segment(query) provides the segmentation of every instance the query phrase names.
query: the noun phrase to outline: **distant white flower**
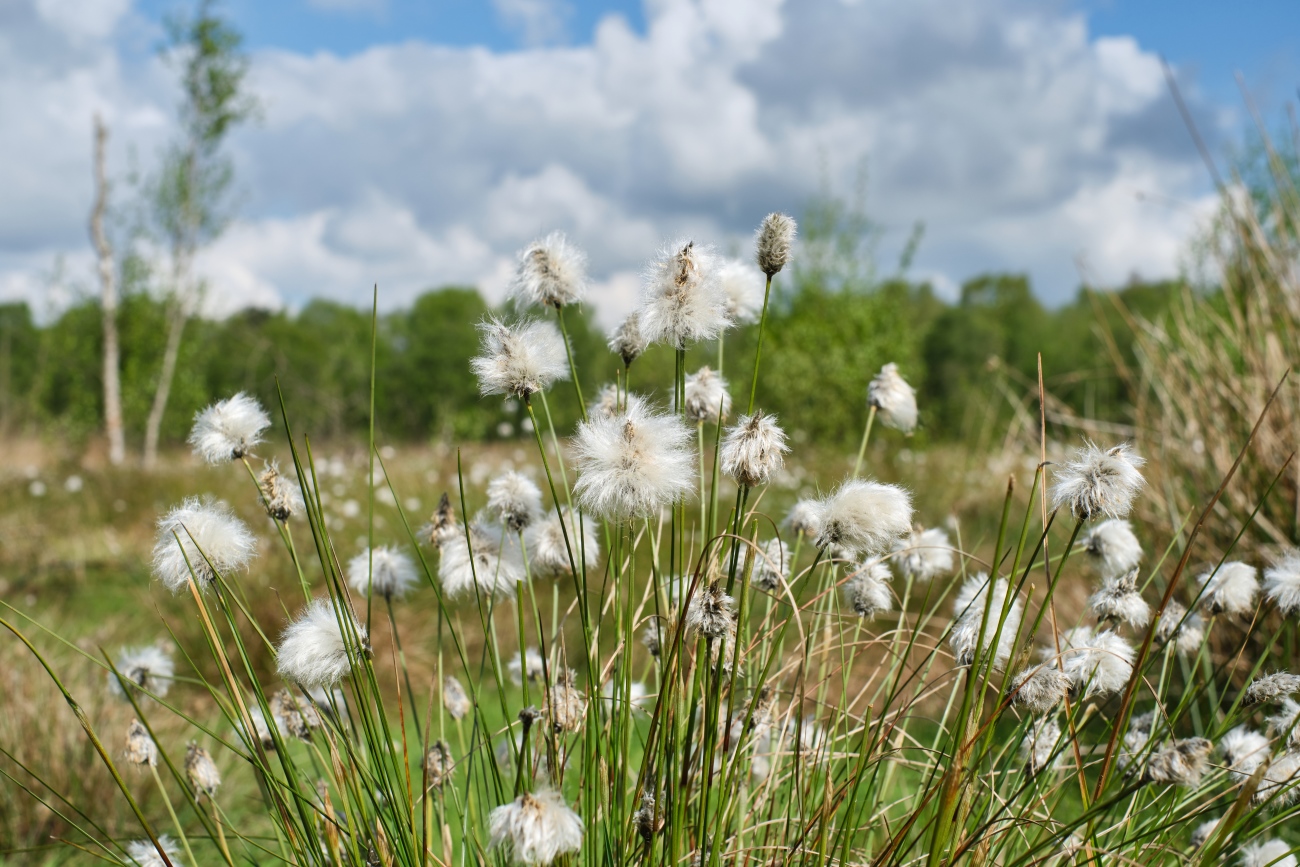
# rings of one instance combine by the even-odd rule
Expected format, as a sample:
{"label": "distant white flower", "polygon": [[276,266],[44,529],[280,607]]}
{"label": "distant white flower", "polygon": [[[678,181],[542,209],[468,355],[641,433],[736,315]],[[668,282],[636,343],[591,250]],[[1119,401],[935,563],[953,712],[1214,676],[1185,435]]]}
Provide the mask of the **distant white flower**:
{"label": "distant white flower", "polygon": [[1142,548],[1127,520],[1119,519],[1111,519],[1095,525],[1083,538],[1083,544],[1086,551],[1098,565],[1103,576],[1108,577],[1127,573],[1138,566],[1142,556]]}
{"label": "distant white flower", "polygon": [[607,520],[620,521],[649,516],[688,495],[694,488],[695,457],[691,447],[692,433],[678,416],[655,413],[646,406],[629,404],[626,412],[605,418],[591,418],[579,425],[574,444],[576,455],[575,462],[579,475],[573,491],[585,511]]}
{"label": "distant white flower", "polygon": [[1193,737],[1175,741],[1167,746],[1155,751],[1150,755],[1145,770],[1145,776],[1149,781],[1192,787],[1198,786],[1206,770],[1208,757],[1214,748],[1212,742],[1205,738]]}
{"label": "distant white flower", "polygon": [[644,409],[646,402],[644,398],[634,393],[620,392],[615,384],[607,384],[600,389],[595,400],[588,407],[588,416],[604,418],[613,416],[621,412],[624,406]]}
{"label": "distant white flower", "polygon": [[494,847],[503,846],[509,849],[515,861],[527,865],[548,865],[561,855],[578,851],[581,846],[583,831],[582,820],[565,802],[561,794],[552,790],[543,790],[532,793],[525,793],[512,802],[495,808],[489,816],[490,844]]}
{"label": "distant white flower", "polygon": [[[978,652],[987,651],[997,639],[994,667],[1001,670],[1009,659],[1020,623],[1023,607],[1018,595],[1012,598],[1008,607],[1009,584],[1004,577],[994,582],[991,600],[988,592],[989,576],[984,573],[978,573],[965,581],[956,595],[954,605],[954,622],[950,632],[949,643],[954,652],[958,665],[967,666],[974,662]],[[1003,621],[1004,608],[1007,613]]]}
{"label": "distant white flower", "polygon": [[621,357],[627,367],[645,351],[648,345],[648,341],[642,332],[640,326],[639,314],[633,310],[609,336],[607,345],[610,350]]}
{"label": "distant white flower", "polygon": [[1044,717],[1031,722],[1020,744],[1020,756],[1032,774],[1037,774],[1049,768],[1055,768],[1061,765],[1064,752],[1061,746],[1061,729],[1055,718]]}
{"label": "distant white flower", "polygon": [[844,585],[844,595],[850,607],[861,617],[872,619],[878,614],[892,610],[894,598],[890,584],[891,574],[886,566],[878,560],[861,564]]}
{"label": "distant white flower", "polygon": [[719,424],[727,418],[730,413],[732,402],[726,379],[706,365],[695,373],[686,375],[684,385],[684,414],[689,421]]}
{"label": "distant white flower", "polygon": [[787,514],[785,524],[796,534],[810,540],[816,538],[821,532],[821,525],[819,505],[817,501],[808,499],[803,499],[796,502]]}
{"label": "distant white flower", "polygon": [[789,577],[791,566],[791,553],[789,548],[781,539],[773,538],[762,544],[753,555],[753,562],[749,576],[750,583],[756,588],[768,591],[775,591],[785,586]]}
{"label": "distant white flower", "polygon": [[207,750],[192,742],[187,747],[185,766],[187,777],[196,799],[202,795],[212,798],[222,783],[220,773]]}
{"label": "distant white flower", "polygon": [[158,538],[153,551],[153,573],[174,594],[185,588],[191,577],[191,570],[202,588],[213,582],[217,573],[223,574],[245,568],[256,552],[256,539],[248,529],[224,504],[188,498],[158,521]]}
{"label": "distant white flower", "polygon": [[269,517],[281,522],[285,522],[294,515],[303,513],[305,506],[301,490],[298,484],[281,473],[276,463],[269,462],[257,479],[262,503]]}
{"label": "distant white flower", "polygon": [[1131,645],[1120,636],[1108,630],[1093,633],[1087,626],[1067,631],[1063,634],[1060,668],[1071,678],[1076,692],[1082,691],[1085,696],[1106,695],[1123,690],[1131,676],[1135,653]]}
{"label": "distant white flower", "polygon": [[1069,676],[1051,664],[1031,665],[1011,680],[1008,692],[1012,705],[1035,715],[1047,714],[1065,699],[1071,682]]}
{"label": "distant white flower", "polygon": [[1290,549],[1277,558],[1271,566],[1264,571],[1264,592],[1267,598],[1275,603],[1282,614],[1288,616],[1300,611],[1300,550]]}
{"label": "distant white flower", "polygon": [[373,591],[374,595],[387,599],[401,599],[418,583],[418,569],[410,556],[396,547],[382,546],[359,554],[350,561],[347,568],[347,582],[352,589],[364,597]]}
{"label": "distant white flower", "polygon": [[586,289],[586,255],[568,241],[562,232],[552,232],[542,239],[534,242],[519,253],[516,271],[509,288],[509,296],[526,303],[557,308],[581,302]]}
{"label": "distant white flower", "polygon": [[1286,696],[1278,704],[1278,712],[1266,718],[1271,736],[1278,738],[1286,737],[1288,747],[1292,749],[1300,748],[1300,703]]}
{"label": "distant white flower", "polygon": [[732,322],[739,324],[754,322],[759,318],[764,301],[764,275],[748,263],[737,260],[726,260],[719,268],[719,280],[727,302],[727,313]]}
{"label": "distant white flower", "polygon": [[894,561],[903,574],[919,581],[928,581],[937,576],[949,573],[954,569],[954,552],[946,532],[939,528],[922,529],[916,526],[909,534],[894,544]]}
{"label": "distant white flower", "polygon": [[143,724],[137,719],[133,719],[128,728],[124,756],[127,761],[135,765],[153,767],[157,766],[159,755],[157,745]]}
{"label": "distant white flower", "polygon": [[505,532],[504,528],[476,519],[469,525],[469,541],[463,529],[443,536],[440,546],[439,580],[447,596],[454,598],[480,594],[486,597],[499,596],[508,597],[514,595],[518,581],[523,581],[525,576],[518,539]]}
{"label": "distant white flower", "polygon": [[505,524],[510,532],[518,533],[528,526],[542,513],[542,493],[536,484],[526,476],[514,471],[508,471],[490,481],[487,487],[487,513],[494,520]]}
{"label": "distant white flower", "polygon": [[[159,855],[157,848],[151,840],[145,839],[133,841],[127,845],[127,860],[123,863],[140,867],[165,867],[167,862]],[[179,849],[173,839],[167,835],[159,835],[158,842],[166,853],[168,859],[173,867],[184,867],[179,858]]]}
{"label": "distant white flower", "polygon": [[868,387],[868,405],[876,408],[881,424],[907,434],[911,434],[917,425],[918,413],[914,389],[906,382],[898,371],[897,365],[891,362],[884,365],[876,377],[871,380]]}
{"label": "distant white flower", "polygon": [[444,678],[442,695],[443,706],[454,720],[459,720],[465,717],[472,708],[472,704],[459,680],[449,675]]}
{"label": "distant white flower", "polygon": [[330,600],[316,599],[309,603],[284,632],[277,650],[277,668],[282,678],[305,687],[330,686],[349,674],[352,669],[351,658],[370,655],[367,631],[348,611],[339,612]]}
{"label": "distant white flower", "polygon": [[422,767],[425,773],[425,779],[429,790],[436,790],[441,788],[450,776],[454,765],[450,747],[445,741],[438,740],[429,745],[422,763]]}
{"label": "distant white flower", "polygon": [[149,645],[139,647],[123,649],[115,661],[116,674],[112,671],[107,672],[108,685],[113,694],[124,699],[128,696],[123,688],[123,679],[129,687],[139,687],[142,692],[162,697],[168,693],[174,674],[174,664],[170,655],[158,646]]}
{"label": "distant white flower", "polygon": [[241,392],[228,399],[216,403],[197,413],[188,440],[195,454],[212,465],[244,457],[253,447],[262,441],[261,434],[272,422],[257,400]]}
{"label": "distant white flower", "polygon": [[682,350],[689,343],[716,338],[730,323],[727,314],[727,299],[722,290],[717,271],[717,259],[709,247],[678,241],[665,248],[646,270],[637,320],[641,333],[649,343],[665,343]]}
{"label": "distant white flower", "polygon": [[1242,848],[1240,861],[1241,867],[1297,867],[1297,858],[1291,845],[1281,840],[1271,839],[1259,843],[1246,845]]}
{"label": "distant white flower", "polygon": [[448,494],[444,492],[440,498],[438,506],[431,520],[430,524],[423,529],[424,534],[434,546],[440,548],[458,536],[464,536],[458,524],[455,512],[451,505]]}
{"label": "distant white flower", "polygon": [[748,416],[741,416],[734,427],[728,429],[720,447],[721,471],[741,485],[751,488],[767,484],[773,475],[784,467],[784,454],[789,451],[785,434],[777,424],[774,417],[759,410]]}
{"label": "distant white flower", "polygon": [[1262,779],[1256,790],[1254,802],[1259,805],[1267,802],[1275,809],[1280,809],[1295,802],[1300,795],[1300,752],[1293,748],[1274,758],[1263,774]]}
{"label": "distant white flower", "polygon": [[1104,580],[1101,587],[1088,600],[1088,606],[1098,621],[1113,620],[1126,623],[1134,627],[1143,627],[1150,621],[1150,607],[1138,591],[1136,586],[1137,568],[1122,575],[1108,578]]}
{"label": "distant white flower", "polygon": [[1170,600],[1157,622],[1156,639],[1165,645],[1172,640],[1177,651],[1185,655],[1196,653],[1199,649],[1204,637],[1204,621],[1198,613],[1188,613],[1186,607],[1174,600]]}
{"label": "distant white flower", "polygon": [[1256,568],[1248,564],[1234,561],[1221,564],[1216,570],[1203,573],[1196,578],[1203,588],[1202,599],[1212,614],[1225,613],[1233,615],[1243,615],[1252,613],[1259,590]]}
{"label": "distant white flower", "polygon": [[1217,828],[1219,821],[1217,818],[1200,823],[1193,831],[1190,838],[1191,845],[1198,848],[1204,845]]}
{"label": "distant white flower", "polygon": [[512,682],[517,685],[522,685],[525,674],[530,682],[543,680],[545,674],[545,663],[540,653],[536,648],[527,647],[522,657],[517,653],[507,662],[507,672]]}
{"label": "distant white flower", "polygon": [[844,482],[834,494],[818,501],[816,515],[820,528],[816,543],[820,549],[839,545],[851,553],[878,554],[889,549],[898,538],[909,532],[912,522],[911,498],[909,492],[897,486],[851,479]]}
{"label": "distant white flower", "polygon": [[527,400],[535,393],[546,389],[555,381],[568,379],[569,371],[565,346],[559,331],[552,323],[535,320],[523,320],[510,327],[494,317],[479,324],[483,353],[471,360],[471,368],[479,380],[480,392],[484,395],[501,394]]}
{"label": "distant white flower", "polygon": [[1122,444],[1105,450],[1090,442],[1085,442],[1085,446],[1077,451],[1074,459],[1063,465],[1057,473],[1052,492],[1053,509],[1067,508],[1076,519],[1088,520],[1104,515],[1113,518],[1123,518],[1130,512],[1134,498],[1145,483],[1140,470],[1146,460],[1132,452],[1129,444]]}
{"label": "distant white flower", "polygon": [[1242,725],[1229,730],[1220,740],[1218,747],[1229,772],[1240,781],[1247,779],[1253,774],[1260,764],[1269,758],[1269,741],[1265,736]]}
{"label": "distant white flower", "polygon": [[[542,519],[531,524],[525,533],[525,546],[531,574],[537,577],[555,577],[572,575],[573,565],[584,566],[589,570],[595,568],[599,560],[599,543],[596,532],[596,521],[584,516],[580,522],[575,522],[572,511],[566,506],[558,510],[553,509]],[[569,548],[565,541],[566,529],[573,556],[570,561]]]}
{"label": "distant white flower", "polygon": [[[1130,773],[1145,766],[1146,758],[1145,754],[1150,743],[1151,736],[1155,721],[1155,711],[1149,711],[1131,718],[1129,727],[1122,740],[1122,748],[1119,753],[1117,760],[1119,767],[1130,769]],[[1129,767],[1140,761],[1141,765],[1137,767]]]}
{"label": "distant white flower", "polygon": [[765,217],[756,233],[755,239],[756,261],[761,271],[770,278],[783,269],[790,261],[792,247],[797,231],[797,225],[794,219],[784,214],[774,212]]}
{"label": "distant white flower", "polygon": [[1286,698],[1300,691],[1300,675],[1279,671],[1255,679],[1246,690],[1242,699],[1242,704],[1247,707],[1266,702],[1274,702],[1281,698]]}

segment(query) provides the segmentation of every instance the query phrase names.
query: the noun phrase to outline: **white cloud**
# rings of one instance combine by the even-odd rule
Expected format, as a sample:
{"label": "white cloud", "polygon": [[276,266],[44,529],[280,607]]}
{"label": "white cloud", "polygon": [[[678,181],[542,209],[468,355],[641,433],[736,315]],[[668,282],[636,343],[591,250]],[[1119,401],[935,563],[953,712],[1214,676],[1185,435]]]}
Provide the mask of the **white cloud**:
{"label": "white cloud", "polygon": [[564,41],[567,35],[566,20],[572,11],[570,6],[562,0],[491,0],[498,16],[507,27],[519,33],[526,45],[537,46]]}
{"label": "white cloud", "polygon": [[[1062,300],[1074,291],[1078,257],[1105,281],[1173,273],[1189,229],[1210,204],[1204,174],[1167,96],[1158,59],[1128,37],[1090,38],[1083,17],[1026,0],[989,0],[978,4],[752,0],[649,0],[644,35],[615,15],[602,20],[590,44],[496,52],[412,42],[375,46],[349,57],[265,50],[255,58],[253,82],[265,105],[265,121],[234,141],[245,216],[202,258],[212,310],[300,303],[316,294],[365,304],[375,283],[389,306],[445,283],[476,283],[496,298],[505,285],[514,251],[537,235],[559,227],[589,250],[601,317],[610,322],[630,306],[640,265],[665,237],[688,234],[743,252],[753,225],[770,209],[798,212],[824,181],[846,197],[864,159],[870,175],[868,212],[902,237],[916,219],[928,224],[915,269],[951,294],[962,279],[989,270],[1027,270],[1044,298]],[[166,134],[172,100],[164,70],[136,49],[145,25],[127,10],[76,26],[31,8],[0,42],[0,103],[8,107],[0,145],[12,157],[0,165],[0,293],[32,292],[34,265],[55,250],[84,251],[89,190],[89,114],[102,109],[114,124],[114,164],[123,171],[128,145],[149,161]],[[1211,137],[1223,120],[1187,90]],[[1163,206],[1165,199],[1191,201],[1190,209]]]}

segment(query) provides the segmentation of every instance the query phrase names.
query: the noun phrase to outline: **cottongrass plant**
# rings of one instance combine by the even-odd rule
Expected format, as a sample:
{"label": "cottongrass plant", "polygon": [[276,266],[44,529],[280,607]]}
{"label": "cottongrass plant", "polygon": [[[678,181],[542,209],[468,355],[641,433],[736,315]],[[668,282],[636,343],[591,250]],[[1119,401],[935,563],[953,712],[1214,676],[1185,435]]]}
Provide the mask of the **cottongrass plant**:
{"label": "cottongrass plant", "polygon": [[[247,465],[247,449],[267,425],[236,432],[213,454],[245,463],[251,488],[245,505],[281,543],[258,555],[254,530],[199,491],[161,519],[152,569],[199,635],[108,655],[69,635],[62,644],[101,668],[131,724],[107,730],[76,698],[105,682],[65,679],[46,651],[58,638],[10,606],[0,619],[45,670],[74,711],[134,820],[122,833],[96,818],[103,805],[47,800],[72,822],[68,842],[110,863],[354,865],[861,865],[1294,863],[1300,770],[1295,657],[1295,556],[1274,557],[1259,588],[1253,551],[1229,559],[1200,551],[1197,522],[1182,530],[1179,552],[1145,554],[1139,541],[1170,534],[1127,521],[1143,488],[1143,461],[1127,444],[1085,444],[1068,460],[1037,464],[1028,486],[1010,484],[991,539],[919,526],[907,486],[859,478],[860,465],[813,483],[822,494],[783,504],[773,490],[791,445],[765,408],[749,405],[728,428],[721,396],[690,407],[684,351],[751,313],[758,294],[722,290],[711,253],[692,243],[673,244],[651,265],[638,313],[615,334],[609,366],[593,380],[615,383],[586,403],[564,337],[562,313],[582,296],[568,247],[549,237],[521,255],[516,293],[554,320],[482,323],[483,350],[470,370],[482,392],[522,400],[533,424],[534,460],[478,484],[459,472],[426,525],[402,508],[415,481],[391,476],[372,440],[373,477],[389,488],[399,521],[373,522],[351,563],[331,536],[309,441],[293,430],[291,408],[281,410],[290,466],[271,483]],[[795,254],[793,221],[773,214],[759,231],[754,255],[763,293]],[[630,394],[623,376],[650,339],[676,350],[669,394]],[[560,381],[571,381],[588,416],[571,432],[553,428],[545,394]],[[871,408],[902,431],[915,421],[915,393],[896,384],[876,391]],[[248,579],[280,550],[300,586],[269,588]],[[287,484],[300,492],[289,508],[271,508]],[[217,426],[203,416],[194,437],[206,443]],[[1197,582],[1188,566],[1194,555],[1210,562]]]}

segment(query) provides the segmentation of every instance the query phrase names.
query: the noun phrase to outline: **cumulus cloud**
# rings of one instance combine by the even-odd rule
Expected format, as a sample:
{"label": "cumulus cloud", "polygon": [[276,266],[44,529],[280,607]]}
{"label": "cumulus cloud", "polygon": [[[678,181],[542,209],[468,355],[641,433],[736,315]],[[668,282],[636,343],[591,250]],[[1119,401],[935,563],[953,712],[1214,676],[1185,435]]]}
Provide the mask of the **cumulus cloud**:
{"label": "cumulus cloud", "polygon": [[[630,306],[641,264],[665,237],[687,234],[741,251],[762,214],[777,208],[797,213],[824,183],[846,196],[861,165],[868,166],[870,214],[901,238],[916,219],[928,226],[914,269],[950,293],[961,279],[986,270],[1026,270],[1047,300],[1063,300],[1078,282],[1078,260],[1102,283],[1173,274],[1187,233],[1212,206],[1203,170],[1168,99],[1158,59],[1129,37],[1091,37],[1082,15],[1026,0],[990,0],[977,4],[823,0],[658,0],[648,4],[644,34],[614,14],[602,20],[589,44],[556,46],[554,32],[509,52],[414,42],[376,46],[346,57],[265,49],[254,58],[253,83],[264,103],[264,122],[234,140],[244,206],[242,218],[202,258],[214,313],[247,304],[299,304],[315,294],[361,303],[376,282],[390,307],[434,285],[473,283],[498,296],[517,248],[557,227],[589,250],[599,312],[609,322]],[[120,167],[128,143],[147,159],[167,134],[170,99],[165,72],[129,48],[144,24],[125,6],[77,24],[41,12],[53,0],[22,0],[6,41],[29,46],[0,51],[0,100],[19,121],[0,128],[0,145],[30,163],[0,166],[0,187],[12,192],[0,204],[0,292],[28,292],[32,260],[55,249],[83,250],[89,197],[89,115],[95,109],[111,114]],[[564,4],[546,0],[497,0],[499,13],[523,21],[562,21]],[[1207,135],[1223,129],[1223,114],[1187,90]]]}

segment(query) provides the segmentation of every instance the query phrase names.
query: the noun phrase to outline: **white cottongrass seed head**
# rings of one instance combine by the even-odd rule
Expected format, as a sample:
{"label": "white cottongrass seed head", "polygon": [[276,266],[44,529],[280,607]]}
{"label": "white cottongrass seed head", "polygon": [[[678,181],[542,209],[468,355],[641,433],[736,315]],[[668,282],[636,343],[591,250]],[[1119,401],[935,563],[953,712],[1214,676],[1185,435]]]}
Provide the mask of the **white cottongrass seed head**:
{"label": "white cottongrass seed head", "polygon": [[207,750],[192,742],[187,745],[185,764],[186,774],[196,799],[201,796],[213,797],[222,783],[219,771]]}
{"label": "white cottongrass seed head", "polygon": [[1053,665],[1047,664],[1031,666],[1014,677],[1009,685],[1008,692],[1012,705],[1034,715],[1043,715],[1055,709],[1067,696],[1071,681],[1069,677]]}
{"label": "white cottongrass seed head", "polygon": [[1300,704],[1288,696],[1277,702],[1278,712],[1267,717],[1266,721],[1271,736],[1277,738],[1287,737],[1287,747],[1294,749],[1300,748],[1300,713]]}
{"label": "white cottongrass seed head", "polygon": [[808,540],[815,539],[821,532],[820,510],[818,501],[811,499],[801,499],[794,504],[787,514],[784,523],[792,532]]}
{"label": "white cottongrass seed head", "polygon": [[1224,613],[1232,615],[1246,615],[1253,612],[1259,591],[1259,583],[1255,567],[1239,561],[1225,562],[1216,569],[1206,571],[1197,577],[1198,583],[1203,587],[1202,602],[1212,614]]}
{"label": "white cottongrass seed head", "polygon": [[1133,501],[1145,482],[1140,470],[1146,461],[1134,453],[1127,443],[1104,449],[1089,441],[1085,441],[1085,445],[1076,452],[1074,459],[1066,463],[1056,472],[1052,493],[1053,509],[1066,508],[1076,519],[1090,520],[1103,515],[1112,518],[1125,518],[1130,511]]}
{"label": "white cottongrass seed head", "polygon": [[1300,675],[1279,671],[1256,678],[1246,689],[1242,699],[1242,704],[1247,707],[1265,703],[1276,702],[1280,699],[1288,698],[1300,690]]}
{"label": "white cottongrass seed head", "polygon": [[997,641],[994,662],[995,669],[1002,669],[1009,659],[1024,609],[1018,595],[1012,597],[1008,608],[1009,583],[1003,577],[994,582],[991,598],[989,592],[990,577],[985,573],[979,573],[966,579],[955,596],[954,607],[954,622],[950,631],[949,642],[959,666],[967,666],[974,662],[978,653],[986,652]]}
{"label": "white cottongrass seed head", "polygon": [[1188,655],[1198,652],[1204,637],[1205,622],[1201,616],[1193,611],[1189,613],[1186,607],[1174,600],[1170,600],[1161,614],[1157,623],[1156,638],[1162,645],[1173,641],[1176,650],[1181,654]]}
{"label": "white cottongrass seed head", "polygon": [[550,322],[526,319],[509,326],[494,316],[479,324],[482,354],[470,360],[471,368],[478,379],[481,395],[502,394],[527,401],[533,394],[546,389],[555,381],[569,379],[569,370],[564,342],[559,330]]}
{"label": "white cottongrass seed head", "polygon": [[875,408],[882,424],[905,434],[911,434],[917,425],[918,413],[914,389],[906,382],[899,372],[896,364],[891,362],[884,365],[876,377],[871,380],[868,386],[868,406]]}
{"label": "white cottongrass seed head", "polygon": [[129,689],[161,697],[167,694],[174,676],[174,663],[169,653],[154,644],[140,647],[122,649],[114,663],[117,674],[110,670],[106,674],[111,693],[125,700],[128,696],[123,684]]}
{"label": "white cottongrass seed head", "polygon": [[351,672],[353,659],[370,653],[367,631],[348,610],[339,611],[329,599],[317,599],[309,603],[284,631],[277,649],[277,670],[283,678],[304,687],[332,686]]}
{"label": "white cottongrass seed head", "polygon": [[1217,828],[1219,823],[1219,819],[1212,819],[1201,823],[1194,829],[1190,837],[1190,841],[1191,845],[1198,848],[1204,845]]}
{"label": "white cottongrass seed head", "polygon": [[562,232],[552,232],[542,239],[535,241],[519,253],[516,271],[509,288],[510,296],[525,303],[548,307],[559,308],[580,302],[585,295],[587,278],[586,273],[587,258],[584,252],[568,241]]}
{"label": "white cottongrass seed head", "polygon": [[641,330],[639,313],[633,310],[608,337],[607,345],[610,350],[621,358],[627,367],[646,350],[649,342]]}
{"label": "white cottongrass seed head", "polygon": [[1064,752],[1060,745],[1062,731],[1058,722],[1053,717],[1044,717],[1031,722],[1020,744],[1020,756],[1031,774],[1035,775],[1051,768],[1055,768],[1061,764]]}
{"label": "white cottongrass seed head", "polygon": [[1132,673],[1135,651],[1129,642],[1110,630],[1094,631],[1086,626],[1064,632],[1061,641],[1061,659],[1058,666],[1071,678],[1073,693],[1088,696],[1105,696],[1119,691],[1125,687]]}
{"label": "white cottongrass seed head", "polygon": [[516,471],[508,471],[488,482],[487,491],[487,513],[493,520],[504,524],[511,533],[518,533],[530,525],[542,513],[542,493],[538,486],[527,476]]}
{"label": "white cottongrass seed head", "polygon": [[688,420],[696,422],[708,422],[716,425],[726,420],[731,410],[732,400],[728,390],[728,384],[724,377],[705,365],[695,373],[686,375],[684,385],[684,414]]}
{"label": "white cottongrass seed head", "polygon": [[588,417],[610,417],[622,411],[625,406],[630,408],[634,406],[644,408],[645,398],[630,392],[620,392],[615,384],[610,383],[602,387],[596,397],[588,407]]}
{"label": "white cottongrass seed head", "polygon": [[1243,867],[1297,867],[1297,858],[1294,852],[1294,847],[1286,842],[1278,839],[1271,839],[1256,843],[1242,846],[1239,864]]}
{"label": "white cottongrass seed head", "polygon": [[531,573],[534,577],[553,578],[572,575],[575,566],[580,570],[584,567],[590,571],[598,565],[600,551],[595,520],[583,516],[580,521],[575,521],[573,512],[565,505],[558,510],[553,509],[543,518],[531,524],[525,532],[525,542]]}
{"label": "white cottongrass seed head", "polygon": [[1239,781],[1247,780],[1263,762],[1270,757],[1270,743],[1267,737],[1241,724],[1224,734],[1217,746],[1231,775]]}
{"label": "white cottongrass seed head", "polygon": [[154,574],[172,593],[180,592],[191,579],[191,568],[203,589],[213,581],[217,573],[224,574],[245,568],[256,552],[256,539],[244,523],[237,518],[225,504],[188,498],[158,521],[158,539],[153,550],[152,565]]}
{"label": "white cottongrass seed head", "polygon": [[717,258],[709,247],[697,245],[690,241],[678,241],[664,248],[646,270],[638,314],[640,332],[649,343],[664,343],[682,350],[690,343],[715,339],[730,323],[727,313],[728,302],[719,280]]}
{"label": "white cottongrass seed head", "polygon": [[715,640],[728,637],[735,629],[735,599],[726,594],[720,583],[715,582],[705,586],[699,587],[692,596],[686,610],[685,623],[688,634],[696,635]]}
{"label": "white cottongrass seed head", "polygon": [[890,584],[891,574],[888,568],[880,561],[874,560],[859,566],[850,576],[844,585],[844,593],[847,603],[860,617],[871,619],[880,613],[885,613],[893,609],[894,595]]}
{"label": "white cottongrass seed head", "polygon": [[499,806],[492,810],[489,818],[490,844],[494,847],[506,847],[516,862],[525,865],[549,865],[562,855],[578,851],[582,845],[583,827],[581,818],[567,805],[559,792],[552,790],[541,790],[523,794],[510,803]]}
{"label": "white cottongrass seed head", "polygon": [[912,525],[911,493],[898,486],[854,479],[846,480],[832,495],[818,501],[816,516],[820,528],[815,544],[820,548],[837,546],[856,554],[879,554],[891,548],[895,541],[909,532]]}
{"label": "white cottongrass seed head", "polygon": [[180,850],[174,840],[169,835],[161,835],[157,838],[167,857],[166,862],[159,853],[156,845],[150,840],[146,839],[131,841],[126,848],[126,855],[127,859],[125,863],[137,867],[166,867],[167,861],[171,863],[172,867],[183,867],[183,863],[179,858]]}
{"label": "white cottongrass seed head", "polygon": [[293,480],[281,473],[277,464],[273,461],[266,464],[258,479],[261,502],[269,517],[283,523],[295,515],[304,512],[305,506],[300,486]]}
{"label": "white cottongrass seed head", "polygon": [[544,711],[550,722],[555,733],[574,732],[581,730],[586,719],[587,701],[585,694],[575,686],[575,673],[571,670],[565,670],[559,674],[549,691]]}
{"label": "white cottongrass seed head", "polygon": [[797,225],[794,219],[782,213],[772,212],[765,217],[755,235],[756,261],[760,270],[769,278],[780,272],[790,261],[792,248],[797,232]]}
{"label": "white cottongrass seed head", "polygon": [[1254,801],[1257,805],[1267,803],[1274,809],[1280,809],[1294,803],[1300,795],[1300,751],[1293,748],[1275,757],[1264,773],[1255,793]]}
{"label": "white cottongrass seed head", "polygon": [[1263,588],[1265,596],[1276,605],[1284,617],[1300,612],[1300,550],[1288,549],[1281,554],[1264,572]]}
{"label": "white cottongrass seed head", "polygon": [[472,704],[460,681],[453,676],[449,675],[443,679],[442,704],[454,721],[462,719],[472,710]]}
{"label": "white cottongrass seed head", "polygon": [[370,594],[390,600],[403,598],[418,583],[418,570],[412,558],[399,548],[392,546],[382,546],[360,553],[350,560],[346,572],[347,582],[352,589],[363,596]]}
{"label": "white cottongrass seed head", "polygon": [[918,581],[928,581],[935,577],[953,572],[954,564],[954,552],[946,532],[940,528],[921,529],[918,525],[907,535],[895,543],[893,560],[903,575]]}
{"label": "white cottongrass seed head", "polygon": [[1189,787],[1198,786],[1207,769],[1207,760],[1214,747],[1213,742],[1199,736],[1175,741],[1153,752],[1148,759],[1145,770],[1145,778],[1150,781]]}
{"label": "white cottongrass seed head", "polygon": [[740,417],[735,425],[727,430],[720,449],[721,471],[740,485],[751,488],[767,484],[773,476],[784,468],[784,456],[789,450],[784,432],[777,423],[775,417],[760,410],[750,415]]}
{"label": "white cottongrass seed head", "polygon": [[1136,568],[1139,564],[1143,553],[1141,545],[1132,530],[1130,523],[1123,519],[1110,519],[1093,526],[1083,537],[1084,549],[1098,566],[1103,577],[1107,577],[1124,574]]}
{"label": "white cottongrass seed head", "polygon": [[263,441],[260,434],[270,426],[271,420],[257,400],[241,392],[232,397],[213,404],[197,413],[188,440],[195,454],[210,464],[217,464],[242,458],[256,445]]}
{"label": "white cottongrass seed head", "polygon": [[752,555],[753,561],[748,578],[752,586],[767,591],[777,591],[784,587],[788,581],[791,567],[791,552],[789,546],[778,538],[773,538],[762,544]]}
{"label": "white cottongrass seed head", "polygon": [[733,323],[740,324],[755,322],[760,317],[765,295],[764,286],[765,276],[749,263],[735,259],[724,261],[718,271],[720,283],[727,302],[727,313]]}
{"label": "white cottongrass seed head", "polygon": [[157,745],[144,725],[137,719],[133,719],[128,728],[126,738],[126,745],[123,755],[128,762],[139,766],[156,767],[159,755]]}
{"label": "white cottongrass seed head", "polygon": [[1088,607],[1099,621],[1109,620],[1126,623],[1134,627],[1144,627],[1149,623],[1151,614],[1150,607],[1137,589],[1138,570],[1135,568],[1125,574],[1104,579],[1102,585],[1088,600]]}
{"label": "white cottongrass seed head", "polygon": [[646,406],[629,404],[627,411],[607,418],[591,418],[580,424],[574,441],[575,463],[579,475],[573,489],[584,511],[599,518],[615,521],[651,516],[663,508],[685,497],[694,490],[695,457],[692,447],[692,433],[678,416],[658,413]]}
{"label": "white cottongrass seed head", "polygon": [[516,685],[522,685],[525,674],[530,682],[543,680],[545,673],[545,664],[542,656],[537,648],[528,647],[522,656],[517,653],[507,662],[507,672],[512,682]]}
{"label": "white cottongrass seed head", "polygon": [[526,578],[517,537],[508,536],[501,527],[476,519],[469,524],[468,536],[463,528],[457,527],[455,532],[443,535],[440,542],[439,581],[446,595],[452,598],[471,597],[477,595],[485,597],[509,597],[514,595],[518,583]]}

